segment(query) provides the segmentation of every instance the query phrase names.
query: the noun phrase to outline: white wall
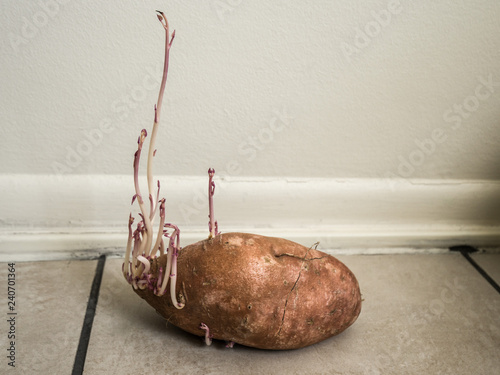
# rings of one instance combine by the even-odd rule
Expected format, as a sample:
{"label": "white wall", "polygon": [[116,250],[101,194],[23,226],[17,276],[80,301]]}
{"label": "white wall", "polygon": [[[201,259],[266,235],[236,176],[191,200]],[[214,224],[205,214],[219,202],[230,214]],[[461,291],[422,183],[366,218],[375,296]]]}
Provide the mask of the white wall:
{"label": "white wall", "polygon": [[[88,181],[99,175],[130,175],[136,138],[141,128],[151,126],[162,66],[164,33],[153,10],[164,10],[176,31],[155,168],[159,175],[204,177],[209,165],[226,177],[258,180],[291,178],[366,181],[366,190],[386,177],[403,179],[406,187],[419,180],[432,181],[433,186],[447,186],[449,180],[498,185],[500,148],[500,2],[492,0],[446,1],[274,1],[212,0],[200,2],[164,1],[135,1],[19,0],[0,3],[0,77],[2,146],[0,150],[0,173],[5,193],[20,173],[35,185],[52,180],[35,196],[43,200],[56,200],[50,190],[56,178],[62,186],[71,186],[77,175],[88,175]],[[96,225],[96,220],[83,222],[77,218],[86,212],[62,214],[60,209],[50,214],[54,218],[33,222],[20,196],[17,201],[2,199],[4,229],[53,226],[54,221],[68,227]],[[498,207],[500,196],[493,194],[475,203],[488,207]],[[499,225],[500,218],[485,214],[487,225]],[[107,190],[90,185],[96,195],[108,194]],[[382,193],[376,198],[390,201],[390,194]],[[465,218],[471,206],[464,206],[461,211]],[[364,218],[352,216],[351,224]],[[445,188],[436,197],[448,194]],[[102,225],[115,225],[113,220]]]}

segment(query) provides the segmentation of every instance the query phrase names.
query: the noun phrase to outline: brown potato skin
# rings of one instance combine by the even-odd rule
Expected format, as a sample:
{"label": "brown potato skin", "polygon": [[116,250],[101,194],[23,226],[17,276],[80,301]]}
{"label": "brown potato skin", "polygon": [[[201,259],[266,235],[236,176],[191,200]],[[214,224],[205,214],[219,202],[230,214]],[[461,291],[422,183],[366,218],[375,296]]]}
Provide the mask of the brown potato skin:
{"label": "brown potato skin", "polygon": [[[329,255],[284,239],[241,233],[227,233],[187,246],[181,250],[178,257],[177,290],[178,296],[185,301],[185,307],[179,310],[173,306],[169,292],[161,297],[155,296],[151,290],[135,290],[138,294],[157,310],[168,322],[188,332],[201,336],[205,333],[199,327],[202,322],[208,326],[213,338],[230,341],[252,347],[277,350],[302,348],[340,333],[354,323],[361,311],[361,297],[358,283],[353,273],[340,261]],[[160,265],[165,268],[166,256],[162,256],[153,261],[151,272],[156,275]]]}

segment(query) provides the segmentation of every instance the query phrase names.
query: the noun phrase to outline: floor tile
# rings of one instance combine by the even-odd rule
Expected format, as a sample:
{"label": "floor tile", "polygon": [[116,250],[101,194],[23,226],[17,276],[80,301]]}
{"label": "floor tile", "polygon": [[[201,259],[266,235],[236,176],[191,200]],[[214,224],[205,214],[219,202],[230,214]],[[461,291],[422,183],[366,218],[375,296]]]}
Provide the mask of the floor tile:
{"label": "floor tile", "polygon": [[470,265],[460,254],[426,255],[338,256],[357,276],[364,299],[362,312],[356,323],[342,334],[312,346],[294,351],[265,351],[236,345],[233,349],[226,349],[221,341],[207,348],[200,338],[186,333],[170,325],[166,326],[162,318],[133,292],[121,275],[121,259],[111,259],[107,261],[96,315],[85,366],[85,374],[136,374],[140,373],[189,374],[405,374],[493,374],[500,365],[500,296]]}
{"label": "floor tile", "polygon": [[362,332],[360,337],[349,343],[351,348],[347,354],[356,365],[350,367],[349,373],[388,374],[495,374],[500,365],[500,296],[460,254],[443,254],[439,255],[404,255],[342,258],[358,277],[365,300],[364,309],[355,328]]}
{"label": "floor tile", "polygon": [[496,283],[500,285],[500,254],[495,253],[490,254],[486,253],[473,253],[469,256],[481,267],[486,271],[488,275],[496,281]]}
{"label": "floor tile", "polygon": [[[70,374],[72,369],[91,286],[96,266],[96,261],[50,261],[51,262],[16,263],[15,267],[16,289],[16,357],[15,368],[9,368],[9,374]],[[0,341],[3,354],[8,344],[5,321],[0,327]],[[7,285],[8,263],[0,263],[0,279],[3,286]],[[0,374],[7,367],[6,358],[2,355],[2,363],[0,363]],[[3,308],[7,311],[7,300],[4,291],[1,296],[5,299]]]}

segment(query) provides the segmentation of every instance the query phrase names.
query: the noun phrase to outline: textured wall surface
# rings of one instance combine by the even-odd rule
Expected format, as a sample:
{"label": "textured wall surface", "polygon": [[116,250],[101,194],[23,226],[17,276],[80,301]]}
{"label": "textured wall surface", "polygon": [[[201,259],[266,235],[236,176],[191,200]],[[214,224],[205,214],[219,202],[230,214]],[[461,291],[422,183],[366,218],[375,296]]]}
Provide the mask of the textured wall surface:
{"label": "textured wall surface", "polygon": [[500,2],[492,0],[446,1],[283,1],[208,0],[201,2],[163,1],[135,1],[19,0],[0,3],[0,78],[1,174],[130,174],[139,129],[151,126],[161,72],[164,34],[153,10],[163,9],[176,30],[162,124],[159,135],[156,170],[162,174],[205,176],[208,166],[232,176],[356,178],[377,178],[397,175],[406,178],[486,180],[500,180],[500,22]]}

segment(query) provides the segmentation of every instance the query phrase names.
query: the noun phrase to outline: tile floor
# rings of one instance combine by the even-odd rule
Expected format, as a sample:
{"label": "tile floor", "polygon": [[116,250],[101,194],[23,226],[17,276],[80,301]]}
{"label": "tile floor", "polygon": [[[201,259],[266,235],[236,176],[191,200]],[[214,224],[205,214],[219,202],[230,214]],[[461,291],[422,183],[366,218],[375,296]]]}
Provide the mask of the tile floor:
{"label": "tile floor", "polygon": [[[460,253],[418,255],[350,255],[338,256],[357,276],[364,299],[362,312],[356,323],[340,335],[309,347],[293,351],[264,351],[236,345],[233,349],[226,349],[221,341],[206,347],[200,338],[185,333],[170,325],[166,326],[162,318],[131,291],[121,274],[121,259],[106,259],[97,308],[84,364],[83,374],[390,374],[500,374],[500,294],[471,265]],[[10,368],[5,354],[8,350],[7,295],[5,291],[1,294],[4,315],[0,330],[0,345],[3,352],[0,368],[1,374],[68,374],[72,373],[88,300],[98,260],[24,263],[16,263],[16,368]],[[475,254],[471,257],[500,284],[500,254]],[[7,286],[8,266],[0,262],[0,281]]]}

